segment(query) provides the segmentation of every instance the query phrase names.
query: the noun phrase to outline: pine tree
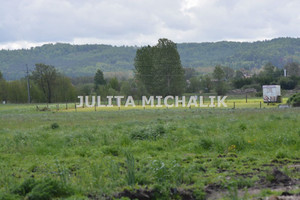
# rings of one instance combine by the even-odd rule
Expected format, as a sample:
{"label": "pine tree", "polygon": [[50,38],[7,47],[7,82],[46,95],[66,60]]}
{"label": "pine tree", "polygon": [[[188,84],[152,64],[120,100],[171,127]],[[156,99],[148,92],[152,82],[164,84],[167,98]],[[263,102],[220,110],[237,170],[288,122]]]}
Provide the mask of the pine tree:
{"label": "pine tree", "polygon": [[185,84],[184,79],[184,72],[183,68],[181,64],[180,57],[175,43],[170,40],[166,39],[159,39],[158,44],[152,47],[149,46],[139,49],[136,54],[135,60],[136,78],[142,82],[143,82],[149,94],[154,95],[160,95],[164,96],[169,95],[179,95],[183,93]]}
{"label": "pine tree", "polygon": [[105,85],[106,83],[105,79],[104,78],[103,72],[102,72],[99,68],[95,74],[94,79],[95,90],[96,89],[98,89],[99,85]]}

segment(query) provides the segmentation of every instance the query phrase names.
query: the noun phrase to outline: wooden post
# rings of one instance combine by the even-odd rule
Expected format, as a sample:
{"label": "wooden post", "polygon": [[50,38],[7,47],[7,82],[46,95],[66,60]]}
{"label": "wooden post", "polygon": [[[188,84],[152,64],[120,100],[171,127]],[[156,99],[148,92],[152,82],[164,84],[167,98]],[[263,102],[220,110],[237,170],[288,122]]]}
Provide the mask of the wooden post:
{"label": "wooden post", "polygon": [[246,94],[246,104],[247,102],[247,92]]}
{"label": "wooden post", "polygon": [[262,107],[262,102],[260,100],[260,110]]}
{"label": "wooden post", "polygon": [[75,110],[77,113],[77,107],[75,102]]}
{"label": "wooden post", "polygon": [[68,106],[66,101],[66,110],[68,110]]}
{"label": "wooden post", "polygon": [[233,109],[235,109],[235,101],[234,104]]}
{"label": "wooden post", "polygon": [[96,104],[95,102],[94,110],[96,111]]}

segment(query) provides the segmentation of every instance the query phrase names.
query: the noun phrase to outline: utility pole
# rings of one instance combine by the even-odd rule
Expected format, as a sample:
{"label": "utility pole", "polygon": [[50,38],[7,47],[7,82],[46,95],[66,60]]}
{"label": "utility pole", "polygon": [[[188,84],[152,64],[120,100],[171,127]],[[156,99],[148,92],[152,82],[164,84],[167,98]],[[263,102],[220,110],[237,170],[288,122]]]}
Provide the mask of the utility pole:
{"label": "utility pole", "polygon": [[26,71],[27,75],[27,84],[28,98],[28,103],[30,104],[31,103],[30,88],[29,75],[28,66],[26,63],[26,67],[27,73]]}
{"label": "utility pole", "polygon": [[287,69],[284,69],[284,77],[287,77]]}

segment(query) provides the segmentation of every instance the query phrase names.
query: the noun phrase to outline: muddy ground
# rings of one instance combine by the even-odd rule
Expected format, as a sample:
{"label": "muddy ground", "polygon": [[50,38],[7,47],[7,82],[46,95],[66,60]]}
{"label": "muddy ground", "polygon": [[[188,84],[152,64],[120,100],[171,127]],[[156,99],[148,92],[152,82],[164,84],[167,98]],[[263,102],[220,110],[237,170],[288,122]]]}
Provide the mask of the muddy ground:
{"label": "muddy ground", "polygon": [[[246,189],[244,188],[238,188],[235,195],[241,198],[247,196],[246,199],[255,199],[278,200],[300,200],[300,193],[294,192],[292,191],[300,191],[300,179],[293,179],[281,171],[282,167],[286,166],[294,172],[299,174],[300,170],[300,162],[288,163],[281,163],[280,168],[274,164],[278,161],[273,161],[273,163],[267,164],[264,166],[270,166],[272,170],[270,173],[273,179],[269,180],[267,178],[262,176],[253,186]],[[115,195],[114,198],[126,197],[130,199],[146,200],[150,200],[159,199],[159,191],[152,189],[144,188],[146,189],[129,190],[125,190]],[[205,194],[204,199],[209,199],[213,200],[218,199],[223,199],[225,196],[228,200],[233,196],[228,189],[229,188],[225,188],[218,184],[208,184],[204,190]],[[186,190],[178,188],[171,188],[169,193],[172,199],[176,199],[180,198],[186,200],[196,200],[197,198],[192,190]],[[260,193],[264,190],[277,191],[280,195],[272,195],[265,197],[260,197]],[[244,177],[244,178],[253,176],[253,173],[237,174],[236,176]],[[257,173],[261,172],[258,168]]]}

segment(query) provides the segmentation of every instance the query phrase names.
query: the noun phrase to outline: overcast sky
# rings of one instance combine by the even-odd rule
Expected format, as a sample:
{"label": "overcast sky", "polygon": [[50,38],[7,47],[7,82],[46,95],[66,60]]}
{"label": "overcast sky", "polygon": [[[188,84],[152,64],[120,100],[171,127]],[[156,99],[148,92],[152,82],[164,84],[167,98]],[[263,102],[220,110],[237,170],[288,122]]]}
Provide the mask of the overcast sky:
{"label": "overcast sky", "polygon": [[159,38],[167,38],[177,43],[188,42],[205,42],[229,40],[234,41],[253,41],[269,39],[277,37],[300,37],[300,0],[294,0],[0,0],[0,49],[6,49],[27,48],[47,43],[63,42],[75,44],[90,44],[94,43],[118,45],[155,45]]}

